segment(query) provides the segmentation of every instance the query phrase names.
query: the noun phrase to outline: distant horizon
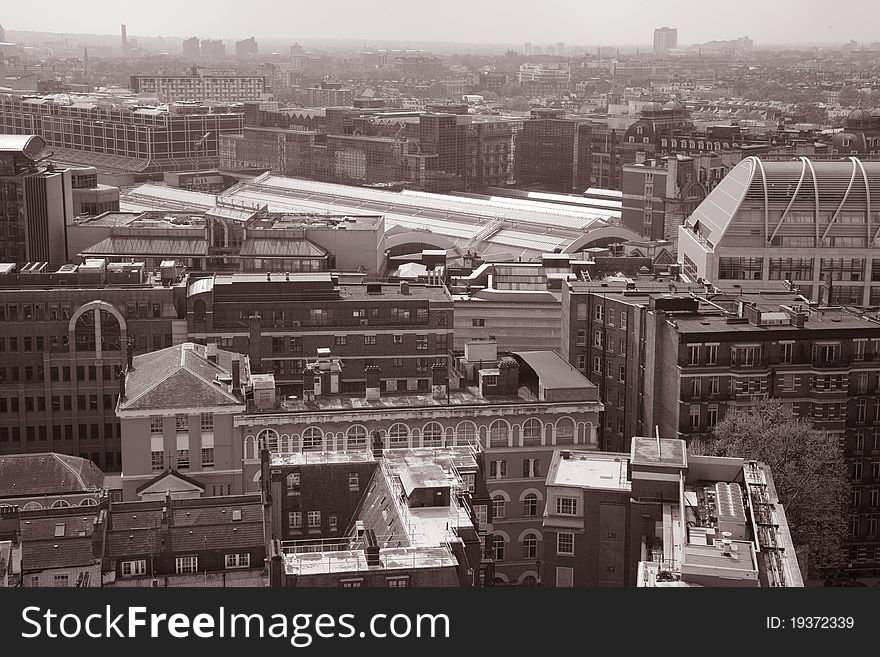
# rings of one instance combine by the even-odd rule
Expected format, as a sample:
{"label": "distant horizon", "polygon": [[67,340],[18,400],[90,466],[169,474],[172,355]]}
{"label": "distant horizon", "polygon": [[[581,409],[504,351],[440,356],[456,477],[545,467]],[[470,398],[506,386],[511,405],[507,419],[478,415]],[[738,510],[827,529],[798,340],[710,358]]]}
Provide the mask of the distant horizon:
{"label": "distant horizon", "polygon": [[[618,0],[612,4],[587,0],[544,0],[540,6],[509,0],[501,10],[492,3],[469,0],[444,0],[443,10],[426,13],[408,0],[376,0],[369,4],[354,0],[332,0],[320,6],[268,1],[247,12],[237,0],[196,1],[154,0],[146,13],[141,6],[117,4],[114,0],[82,0],[74,6],[64,0],[44,0],[38,3],[7,3],[1,19],[8,32],[39,32],[68,35],[119,36],[120,24],[126,24],[132,37],[182,39],[191,36],[237,40],[251,36],[268,41],[311,41],[332,40],[378,42],[465,44],[522,48],[525,41],[544,46],[562,42],[573,47],[652,47],[654,29],[664,26],[677,28],[679,43],[686,46],[747,36],[757,44],[773,46],[793,44],[823,47],[848,43],[872,43],[880,39],[875,27],[880,21],[880,3],[870,5],[856,0],[839,0],[831,7],[823,0],[746,0],[709,7],[701,0],[652,1]],[[290,35],[276,35],[280,31],[291,31]]]}
{"label": "distant horizon", "polygon": [[[127,29],[127,37],[135,39],[161,39],[182,41],[195,36],[201,39],[218,39],[224,41],[239,41],[253,37],[259,46],[261,41],[269,43],[299,43],[334,42],[355,44],[360,43],[370,47],[376,47],[382,44],[422,44],[427,45],[495,47],[522,50],[526,42],[476,42],[444,40],[402,39],[380,39],[322,36],[302,37],[288,37],[252,34],[234,36],[155,34],[137,34]],[[803,47],[838,48],[852,41],[861,46],[872,44],[880,44],[880,34],[876,39],[861,41],[853,40],[820,42],[816,41],[794,41],[760,42],[753,39],[753,46],[756,51],[764,47]],[[7,41],[11,34],[36,35],[49,35],[67,38],[88,37],[112,40],[121,38],[121,33],[60,32],[45,30],[21,30],[6,28]],[[566,48],[585,49],[608,48],[644,48],[646,53],[652,48],[652,42],[636,43],[610,43],[562,42]],[[712,42],[733,41],[750,35],[745,34],[724,39],[710,39],[705,41],[689,43],[679,43],[677,49],[690,48]],[[529,43],[537,47],[555,46],[557,42],[534,41]]]}

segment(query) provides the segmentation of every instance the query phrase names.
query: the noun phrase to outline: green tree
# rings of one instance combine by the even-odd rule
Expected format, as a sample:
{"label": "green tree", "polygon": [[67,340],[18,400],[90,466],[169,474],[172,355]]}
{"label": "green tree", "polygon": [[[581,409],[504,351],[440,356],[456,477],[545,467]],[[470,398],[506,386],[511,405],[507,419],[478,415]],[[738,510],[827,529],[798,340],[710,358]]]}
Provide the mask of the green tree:
{"label": "green tree", "polygon": [[779,500],[784,508],[794,544],[805,576],[820,577],[838,568],[843,558],[848,531],[848,510],[850,488],[848,472],[838,440],[833,434],[813,428],[810,422],[797,416],[779,400],[768,399],[749,409],[732,409],[715,428],[713,438],[695,446],[697,451],[713,455],[736,457],[763,462],[769,465]]}
{"label": "green tree", "polygon": [[517,111],[528,111],[530,108],[530,103],[524,96],[517,96],[515,97],[504,100],[504,107],[507,109]]}

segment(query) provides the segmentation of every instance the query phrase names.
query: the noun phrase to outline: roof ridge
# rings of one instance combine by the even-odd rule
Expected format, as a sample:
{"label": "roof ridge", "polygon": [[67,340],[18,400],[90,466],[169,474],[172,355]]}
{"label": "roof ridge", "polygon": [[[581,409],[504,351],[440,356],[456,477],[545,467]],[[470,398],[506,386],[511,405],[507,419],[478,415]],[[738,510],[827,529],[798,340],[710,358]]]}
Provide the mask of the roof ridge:
{"label": "roof ridge", "polygon": [[58,453],[52,452],[51,454],[55,457],[56,461],[60,463],[61,465],[72,473],[79,484],[81,489],[87,489],[86,485],[82,478],[81,473],[76,471],[72,466],[62,459]]}
{"label": "roof ridge", "polygon": [[[207,379],[197,372],[184,365],[181,369],[189,373],[200,381],[209,386],[214,387],[230,399],[238,403],[240,400],[222,387],[214,386],[213,379]],[[225,373],[225,371],[216,364],[198,355],[206,363],[214,367],[215,369]]]}
{"label": "roof ridge", "polygon": [[172,367],[165,376],[157,379],[153,384],[146,388],[134,397],[128,398],[124,402],[126,406],[138,400],[153,390],[169,378],[180,369],[180,365],[172,366]]}

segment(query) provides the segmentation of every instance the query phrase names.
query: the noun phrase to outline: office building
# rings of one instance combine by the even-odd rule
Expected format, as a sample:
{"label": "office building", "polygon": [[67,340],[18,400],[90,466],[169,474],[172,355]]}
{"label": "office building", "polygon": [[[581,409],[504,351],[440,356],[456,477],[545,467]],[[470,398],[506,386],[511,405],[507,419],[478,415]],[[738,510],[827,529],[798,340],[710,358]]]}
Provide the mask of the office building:
{"label": "office building", "polygon": [[308,87],[306,90],[308,107],[323,107],[346,106],[352,106],[353,98],[353,93],[351,89],[343,87],[342,83],[325,82],[318,86]]}
{"label": "office building", "polygon": [[[109,212],[119,212],[120,191],[118,187],[97,183],[98,173],[95,167],[70,167],[73,207],[73,216],[78,217],[84,215],[94,216]],[[68,247],[69,245],[69,232],[68,234]]]}
{"label": "office building", "polygon": [[627,449],[631,437],[658,429],[665,435],[706,438],[731,408],[743,408],[763,398],[778,398],[789,404],[794,412],[818,428],[838,436],[851,470],[855,492],[850,558],[853,572],[869,570],[880,556],[876,551],[876,493],[880,479],[880,427],[880,404],[875,403],[880,384],[880,322],[868,314],[809,304],[801,295],[785,290],[750,291],[739,288],[727,293],[684,286],[680,283],[615,285],[598,283],[570,282],[563,288],[563,349],[572,364],[596,381],[605,407],[601,437],[603,449],[621,451]]}
{"label": "office building", "polygon": [[142,174],[216,167],[219,163],[218,139],[221,134],[240,134],[244,116],[233,113],[211,113],[206,106],[184,113],[174,108],[114,106],[101,106],[91,103],[63,104],[49,97],[21,98],[11,95],[0,95],[0,133],[39,136],[53,152],[52,162],[81,166],[94,166],[100,172]]}
{"label": "office building", "polygon": [[127,367],[126,345],[131,337],[133,352],[142,353],[183,341],[186,335],[184,305],[186,286],[169,272],[164,285],[161,275],[145,270],[142,263],[110,264],[88,260],[82,265],[63,265],[59,271],[37,262],[26,266],[4,265],[0,281],[0,454],[26,454],[55,452],[89,459],[106,472],[120,472],[120,427],[114,411],[119,388],[118,371]]}
{"label": "office building", "polygon": [[590,186],[591,144],[591,125],[588,121],[566,117],[562,110],[532,110],[532,118],[523,122],[522,126],[516,137],[515,158],[515,179],[517,186],[560,192],[582,191]]}
{"label": "office building", "polygon": [[678,229],[678,256],[683,275],[693,282],[700,279],[722,286],[735,283],[743,288],[758,289],[775,280],[791,281],[806,298],[833,305],[862,306],[880,306],[880,258],[875,253],[880,235],[880,212],[872,206],[871,199],[880,196],[880,164],[851,157],[844,161],[812,161],[803,156],[797,161],[777,162],[748,157],[735,166]]}
{"label": "office building", "polygon": [[46,140],[33,134],[23,135],[0,134],[0,262],[18,262],[37,261],[63,263],[67,261],[66,226],[74,212],[71,172],[50,165],[39,165],[39,158],[46,148]]}
{"label": "office building", "polygon": [[634,437],[630,453],[604,453],[556,449],[547,476],[547,502],[543,525],[543,584],[553,587],[803,587],[803,581],[783,509],[777,498],[768,466],[735,458],[719,458],[689,454],[684,440]]}
{"label": "office building", "polygon": [[655,55],[661,55],[673,49],[677,49],[677,28],[662,27],[654,30],[653,50]]}
{"label": "office building", "polygon": [[568,92],[571,80],[570,65],[566,62],[556,62],[552,63],[525,63],[519,66],[517,80],[523,87],[524,91],[531,94],[558,94]]}
{"label": "office building", "polygon": [[143,96],[157,98],[162,102],[170,104],[180,102],[215,103],[227,103],[264,100],[268,92],[266,79],[262,76],[230,75],[214,73],[209,69],[194,67],[192,73],[184,76],[172,75],[133,75],[130,79],[130,87],[132,91]]}

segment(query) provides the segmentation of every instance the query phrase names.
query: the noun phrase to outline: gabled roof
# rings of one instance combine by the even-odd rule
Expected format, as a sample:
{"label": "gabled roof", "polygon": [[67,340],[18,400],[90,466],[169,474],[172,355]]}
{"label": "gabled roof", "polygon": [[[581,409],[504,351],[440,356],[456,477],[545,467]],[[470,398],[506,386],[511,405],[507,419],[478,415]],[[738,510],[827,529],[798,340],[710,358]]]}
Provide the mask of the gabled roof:
{"label": "gabled roof", "polygon": [[171,492],[192,491],[205,492],[205,486],[196,480],[181,473],[175,470],[169,470],[160,474],[137,488],[136,492],[140,495],[154,493],[164,493],[170,490]]}
{"label": "gabled roof", "polygon": [[247,379],[248,357],[218,349],[218,363],[210,362],[205,355],[205,346],[192,343],[184,343],[175,346],[135,357],[132,370],[126,373],[125,384],[125,398],[120,400],[117,411],[161,409],[187,409],[239,405],[244,402],[228,389],[226,385],[215,383],[219,377],[230,377],[232,360],[241,361],[241,380],[243,384]]}
{"label": "gabled roof", "polygon": [[0,497],[19,497],[33,495],[88,492],[96,491],[103,487],[104,475],[97,465],[86,459],[49,452],[49,453],[17,454],[0,456]]}

